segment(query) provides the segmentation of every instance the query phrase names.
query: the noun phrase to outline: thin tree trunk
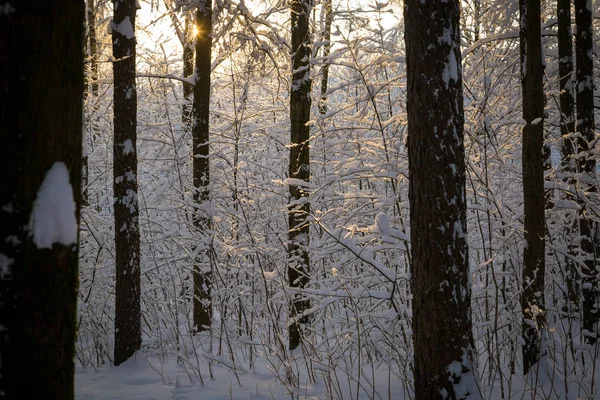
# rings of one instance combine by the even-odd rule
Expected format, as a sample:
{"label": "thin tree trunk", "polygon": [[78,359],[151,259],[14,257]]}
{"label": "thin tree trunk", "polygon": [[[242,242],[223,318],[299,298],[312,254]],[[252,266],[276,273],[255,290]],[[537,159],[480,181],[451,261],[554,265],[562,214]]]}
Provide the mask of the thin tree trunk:
{"label": "thin tree trunk", "polygon": [[[290,306],[290,317],[292,321],[289,330],[289,348],[293,350],[301,343],[302,325],[308,322],[308,317],[301,315],[310,307],[310,301],[303,299],[302,290],[309,281],[310,266],[308,249],[309,241],[309,224],[307,220],[310,210],[307,188],[310,179],[309,128],[307,124],[310,118],[311,99],[310,95],[311,81],[310,74],[309,19],[312,4],[310,0],[292,0],[291,4],[292,68],[292,79],[290,91],[290,119],[291,125],[289,171],[289,176],[292,180],[289,185],[290,196],[288,210],[289,233],[288,238],[288,276],[290,287],[297,288],[297,292],[293,294]],[[306,186],[301,182],[307,182]]]}
{"label": "thin tree trunk", "polygon": [[136,0],[113,0],[114,14],[112,25],[114,92],[114,110],[113,173],[115,232],[116,267],[115,312],[115,337],[114,364],[118,365],[127,360],[141,345],[140,280],[140,243],[137,194],[138,190],[137,177],[137,148],[136,144],[137,108],[137,97],[135,75],[136,42],[135,35]]}
{"label": "thin tree trunk", "polygon": [[[581,176],[580,186],[583,192],[595,195],[597,188],[595,182],[596,176],[595,172],[596,164],[594,156],[591,152],[595,138],[594,125],[593,41],[592,16],[591,0],[574,0],[576,25],[575,44],[577,89],[576,93],[577,107],[577,129],[579,133],[578,159]],[[596,279],[597,249],[600,241],[598,237],[598,224],[590,219],[586,212],[584,207],[579,220],[581,239],[581,249],[586,257],[582,270],[583,276],[582,288],[583,300],[583,328],[586,332],[585,337],[586,342],[592,344],[596,342],[595,326],[598,321],[598,309],[596,303],[598,292],[598,283]]]}
{"label": "thin tree trunk", "polygon": [[4,2],[0,7],[0,119],[0,170],[4,172],[0,184],[0,396],[9,399],[74,399],[74,367],[77,302],[78,256],[77,238],[81,188],[83,104],[84,75],[83,70],[83,54],[85,7],[83,2],[36,0],[26,4]]}
{"label": "thin tree trunk", "polygon": [[324,62],[322,67],[321,88],[320,87],[321,97],[319,101],[319,110],[320,114],[327,114],[327,97],[326,95],[328,87],[329,70],[330,64],[328,58],[330,54],[331,46],[331,29],[333,17],[332,6],[332,0],[324,0],[322,7],[323,7],[323,12],[324,24],[322,38],[324,43],[323,48],[323,54]]}
{"label": "thin tree trunk", "polygon": [[[575,158],[576,144],[572,136],[575,131],[574,98],[573,83],[573,47],[571,23],[571,0],[557,0],[558,39],[559,75],[559,83],[560,127],[562,139],[561,160],[563,180],[571,186],[575,185],[574,176],[578,169]],[[579,288],[577,282],[578,278],[577,265],[567,258],[566,267],[567,301],[572,305],[568,309],[579,308]],[[565,237],[572,237],[576,227],[571,225],[566,227]],[[572,247],[569,243],[569,253],[572,253]]]}
{"label": "thin tree trunk", "polygon": [[408,114],[409,192],[412,258],[411,287],[413,298],[413,326],[415,399],[456,399],[479,398],[474,376],[472,327],[470,304],[469,260],[466,235],[465,151],[463,141],[463,127],[464,123],[460,42],[460,4],[457,0],[445,2],[423,2],[419,0],[408,0],[405,9],[405,39],[407,54],[407,77],[408,81],[407,108]]}
{"label": "thin tree trunk", "polygon": [[211,219],[209,213],[210,194],[209,189],[210,180],[209,161],[209,121],[211,76],[211,53],[212,39],[210,35],[212,30],[212,0],[200,0],[196,14],[196,24],[198,32],[196,39],[195,50],[196,54],[195,67],[196,82],[194,88],[192,137],[193,135],[193,167],[194,203],[201,206],[194,209],[194,224],[199,233],[205,236],[205,240],[194,264],[193,275],[194,288],[193,317],[194,328],[196,332],[210,329],[212,316],[211,289],[211,262],[210,245],[208,237],[211,226]]}
{"label": "thin tree trunk", "polygon": [[523,119],[526,124],[523,130],[522,159],[524,207],[524,262],[522,274],[522,289],[521,304],[523,316],[523,362],[524,374],[528,373],[531,367],[540,359],[542,347],[542,331],[545,325],[544,314],[545,310],[544,293],[545,259],[545,229],[544,162],[543,154],[544,138],[544,117],[543,70],[541,46],[541,27],[540,0],[520,0],[521,24],[520,28]]}

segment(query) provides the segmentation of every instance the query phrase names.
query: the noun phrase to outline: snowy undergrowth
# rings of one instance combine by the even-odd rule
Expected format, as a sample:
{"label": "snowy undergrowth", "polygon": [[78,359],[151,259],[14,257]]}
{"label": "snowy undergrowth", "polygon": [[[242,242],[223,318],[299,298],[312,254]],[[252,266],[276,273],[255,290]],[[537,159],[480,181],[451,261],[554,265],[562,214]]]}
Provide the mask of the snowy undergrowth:
{"label": "snowy undergrowth", "polygon": [[[321,399],[409,399],[413,397],[408,188],[408,164],[406,146],[406,87],[401,24],[388,29],[377,25],[377,13],[356,14],[338,27],[331,55],[325,59],[315,44],[313,78],[318,82],[322,62],[331,62],[327,112],[320,115],[315,95],[311,125],[311,282],[304,293],[311,302],[309,331],[302,347],[292,354],[287,351],[288,307],[292,292],[287,283],[287,189],[289,104],[284,69],[277,70],[273,62],[286,66],[289,54],[265,39],[259,52],[250,42],[236,42],[254,34],[234,24],[240,34],[215,38],[215,58],[220,60],[235,56],[236,62],[219,64],[213,71],[213,100],[211,104],[211,202],[201,205],[213,220],[211,232],[197,233],[192,224],[191,134],[181,121],[181,87],[174,80],[138,78],[138,166],[142,257],[142,315],[143,349],[121,367],[111,367],[114,329],[114,256],[112,202],[112,144],[111,85],[102,85],[98,99],[88,99],[89,207],[82,208],[79,321],[76,386],[78,399],[246,399],[316,398]],[[582,344],[579,311],[565,302],[567,266],[573,241],[563,230],[574,218],[572,204],[557,196],[557,208],[548,212],[549,227],[546,290],[546,356],[532,376],[522,377],[520,303],[523,224],[520,148],[521,132],[517,40],[494,41],[477,48],[466,28],[463,63],[469,247],[471,270],[473,327],[481,393],[483,399],[595,399],[598,395],[597,347]],[[213,325],[211,335],[191,336],[191,274],[198,246],[209,250],[213,264]],[[139,70],[158,75],[180,71],[181,52],[165,45],[162,50],[144,48]],[[503,35],[510,25],[507,2],[495,2],[486,12],[486,30]],[[548,101],[549,141],[559,150],[558,114],[554,101]],[[271,20],[272,38],[286,37],[276,12],[262,17]],[[547,55],[549,80],[556,61]],[[549,180],[560,172],[556,161]]]}

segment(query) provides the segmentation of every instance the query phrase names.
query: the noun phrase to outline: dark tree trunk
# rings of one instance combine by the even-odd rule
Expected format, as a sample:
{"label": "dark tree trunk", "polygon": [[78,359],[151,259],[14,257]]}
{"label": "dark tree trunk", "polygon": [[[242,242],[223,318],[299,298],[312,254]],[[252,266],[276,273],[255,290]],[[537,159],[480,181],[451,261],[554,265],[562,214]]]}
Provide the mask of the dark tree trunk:
{"label": "dark tree trunk", "polygon": [[415,399],[462,399],[479,397],[475,382],[472,359],[473,343],[470,303],[469,262],[466,234],[465,155],[463,140],[464,115],[463,110],[460,41],[460,5],[459,1],[437,2],[423,2],[419,0],[408,0],[405,9],[405,39],[407,55],[409,166],[410,185],[409,190],[412,260],[413,327]]}
{"label": "dark tree trunk", "polygon": [[[194,88],[192,133],[193,137],[193,167],[194,203],[201,206],[194,209],[194,224],[199,233],[207,238],[211,227],[211,218],[209,214],[210,193],[209,188],[210,181],[209,166],[209,121],[211,77],[211,53],[212,39],[210,35],[212,30],[212,0],[200,0],[196,14],[196,24],[198,31],[195,44],[196,58],[195,66],[196,82]],[[194,265],[193,273],[194,291],[193,316],[194,330],[199,331],[210,329],[212,316],[211,291],[211,257],[209,240],[205,239]]]}
{"label": "dark tree trunk", "polygon": [[301,314],[310,307],[310,301],[303,299],[302,290],[309,281],[309,271],[310,267],[308,250],[309,240],[309,224],[307,220],[310,210],[307,188],[301,184],[310,180],[309,128],[307,124],[310,118],[311,99],[310,95],[311,83],[310,73],[309,20],[311,9],[311,0],[292,0],[291,4],[292,70],[292,79],[290,91],[290,119],[291,125],[289,171],[290,182],[289,187],[290,194],[288,212],[289,233],[288,238],[288,277],[290,286],[298,291],[292,295],[290,307],[290,318],[293,320],[289,329],[289,349],[296,349],[301,342],[302,330],[301,325],[307,323],[307,318]]}
{"label": "dark tree trunk", "polygon": [[327,97],[326,95],[328,87],[329,70],[330,64],[328,58],[330,54],[331,46],[331,28],[333,19],[332,4],[332,0],[324,0],[323,6],[324,30],[322,35],[322,39],[324,43],[323,48],[323,55],[324,61],[322,69],[321,86],[320,90],[321,92],[321,97],[319,101],[319,110],[320,114],[327,114]]}
{"label": "dark tree trunk", "polygon": [[[183,45],[183,73],[184,77],[190,77],[194,72],[194,45],[193,24],[193,20],[190,15],[190,11],[186,11],[185,16],[184,42]],[[192,97],[194,90],[194,86],[185,82],[183,84],[183,93],[184,103],[182,107],[182,120],[187,130],[191,128],[192,106]]]}
{"label": "dark tree trunk", "polygon": [[525,241],[522,280],[523,290],[521,300],[523,319],[523,362],[524,374],[528,373],[532,365],[539,361],[541,354],[541,332],[545,325],[544,314],[545,239],[544,160],[543,156],[544,136],[543,128],[544,122],[543,70],[541,46],[541,20],[539,0],[520,0],[521,25],[520,29],[523,118],[526,124],[523,130],[522,159],[524,205],[524,235]]}
{"label": "dark tree trunk", "polygon": [[[576,26],[575,43],[577,89],[576,93],[577,111],[577,129],[579,134],[578,157],[581,180],[580,185],[583,192],[595,193],[597,189],[595,182],[596,176],[595,172],[596,164],[594,155],[590,153],[593,149],[593,143],[595,139],[594,122],[593,45],[592,13],[590,0],[574,0],[574,6]],[[579,220],[581,239],[581,249],[586,258],[582,270],[583,276],[582,291],[583,303],[582,307],[583,315],[583,329],[587,332],[584,336],[587,343],[594,344],[596,340],[595,325],[598,321],[598,312],[597,305],[598,283],[596,279],[597,249],[600,241],[598,237],[598,224],[590,219],[584,208]]]}
{"label": "dark tree trunk", "polygon": [[137,192],[137,149],[136,145],[137,107],[137,97],[135,75],[136,41],[135,35],[136,0],[113,0],[114,14],[112,25],[114,92],[114,141],[113,146],[114,168],[114,198],[116,265],[116,278],[115,337],[114,364],[118,365],[127,360],[141,345],[140,282],[140,243]]}
{"label": "dark tree trunk", "polygon": [[[558,0],[557,5],[558,39],[559,74],[559,85],[560,93],[559,97],[560,113],[560,129],[562,138],[561,159],[563,181],[571,185],[575,184],[574,175],[578,169],[575,157],[576,145],[573,137],[575,130],[574,99],[573,82],[572,78],[573,72],[573,47],[571,23],[571,0]],[[566,259],[566,267],[567,301],[571,306],[566,308],[577,310],[579,305],[579,291],[577,266],[573,261]],[[576,225],[565,226],[565,237],[569,238],[573,237]],[[572,253],[573,246],[569,244],[569,253]]]}
{"label": "dark tree trunk", "polygon": [[76,328],[78,263],[77,234],[80,202],[82,141],[83,55],[85,8],[83,2],[63,0],[51,2],[36,0],[27,3],[0,1],[0,65],[0,170],[4,172],[0,184],[0,350],[0,397],[11,399],[74,399],[74,356]]}

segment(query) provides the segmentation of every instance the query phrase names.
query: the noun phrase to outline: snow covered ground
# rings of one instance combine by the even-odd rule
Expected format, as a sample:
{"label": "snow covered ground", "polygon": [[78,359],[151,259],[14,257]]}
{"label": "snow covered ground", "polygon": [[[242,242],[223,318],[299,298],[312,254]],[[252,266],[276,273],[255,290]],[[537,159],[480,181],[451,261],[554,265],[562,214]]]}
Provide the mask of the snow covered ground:
{"label": "snow covered ground", "polygon": [[[178,364],[174,358],[164,363],[138,352],[134,357],[118,367],[108,365],[95,369],[78,367],[76,373],[76,400],[131,399],[156,400],[170,399],[185,400],[215,400],[248,399],[253,400],[284,399],[395,399],[399,400],[413,398],[406,391],[406,384],[384,365],[376,369],[365,366],[361,381],[357,382],[356,376],[348,376],[341,368],[334,371],[315,368],[316,383],[307,382],[305,365],[298,364],[301,371],[299,388],[292,394],[286,384],[281,370],[273,371],[277,366],[266,367],[274,361],[260,358],[256,362],[254,371],[250,371],[247,364],[237,364],[235,372],[224,364],[213,360],[212,364],[213,378],[209,377],[208,364],[203,364],[204,385],[200,383],[199,378],[184,362]],[[502,389],[497,381],[493,387],[483,386],[482,398],[493,400],[500,399],[595,399],[590,390],[590,380],[595,379],[595,388],[600,383],[598,371],[594,374],[587,374],[587,384],[582,385],[579,379],[567,377],[568,387],[560,373],[547,362],[542,362],[534,385],[523,380],[520,374],[514,375],[509,386],[505,384]],[[327,385],[325,375],[337,375],[328,382],[336,382],[333,386]],[[485,386],[487,378],[482,376],[480,384]]]}
{"label": "snow covered ground", "polygon": [[[302,399],[330,399],[327,387],[321,378],[315,383],[310,383],[300,378],[299,390],[292,396],[280,377],[269,371],[264,363],[265,359],[259,360],[254,371],[243,372],[238,370],[236,376],[231,369],[217,363],[213,364],[213,380],[208,375],[208,367],[204,378],[204,385],[200,384],[197,377],[190,377],[183,363],[177,364],[175,360],[164,363],[148,358],[139,351],[136,356],[118,367],[108,365],[95,369],[78,367],[76,374],[76,400],[127,399],[160,400],[164,399],[191,400],[213,400],[248,399],[254,400],[281,399],[297,398]],[[394,375],[388,376],[388,370],[375,370],[375,391],[363,377],[362,388],[358,399],[400,399],[404,398],[401,382]],[[342,390],[343,399],[356,399],[356,379],[350,379],[351,388],[348,387],[348,378],[344,376],[340,381],[340,387],[334,390]]]}

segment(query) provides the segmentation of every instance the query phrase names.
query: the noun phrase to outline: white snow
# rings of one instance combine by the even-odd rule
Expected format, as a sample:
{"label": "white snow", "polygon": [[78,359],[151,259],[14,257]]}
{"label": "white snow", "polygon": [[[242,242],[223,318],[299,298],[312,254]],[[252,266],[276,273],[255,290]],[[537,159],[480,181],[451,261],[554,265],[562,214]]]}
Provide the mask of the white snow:
{"label": "white snow", "polygon": [[128,139],[123,142],[123,149],[122,151],[124,155],[125,155],[129,154],[133,152],[133,145],[131,140],[129,139]]}
{"label": "white snow", "polygon": [[5,3],[4,5],[0,5],[0,15],[8,15],[16,11],[17,10],[13,7],[12,7],[10,3]]}
{"label": "white snow", "polygon": [[[318,381],[311,384],[306,376],[300,374],[300,381],[295,389],[285,382],[285,367],[277,357],[258,356],[252,368],[241,354],[237,355],[235,365],[228,357],[202,352],[198,353],[200,364],[176,363],[175,357],[165,360],[144,354],[139,350],[134,356],[118,367],[106,365],[96,368],[85,368],[77,367],[75,381],[75,399],[82,400],[129,399],[226,400],[264,400],[296,398],[314,400],[323,400],[332,399],[322,377],[335,373],[339,379],[339,397],[333,398],[354,399],[369,399],[373,389],[379,398],[387,399],[388,392],[392,394],[393,399],[405,399],[401,379],[384,367],[374,366],[374,377],[371,377],[371,365],[363,365],[369,374],[361,377],[362,388],[358,397],[355,391],[356,387],[356,370],[346,371],[343,364],[331,367],[317,362],[312,364]],[[301,354],[295,361],[302,367],[307,368]],[[214,377],[210,379],[208,366],[211,362]],[[367,382],[367,378],[374,379],[374,390]],[[202,373],[204,384],[198,381],[197,373]],[[255,338],[251,343],[261,343]],[[290,389],[294,391],[294,396],[290,394]],[[255,348],[262,349],[260,344]]]}
{"label": "white snow", "polygon": [[481,398],[476,382],[472,364],[466,350],[463,350],[463,354],[460,361],[453,361],[448,365],[447,369],[450,375],[449,379],[452,382],[456,398],[461,399],[477,399]]}
{"label": "white snow", "polygon": [[38,248],[52,248],[53,244],[71,245],[77,243],[77,222],[75,216],[75,205],[72,187],[69,180],[69,172],[64,162],[56,162],[48,171],[38,191],[33,207],[28,225],[33,241]]}
{"label": "white snow", "polygon": [[14,263],[14,259],[13,259],[9,257],[4,254],[0,253],[0,278],[7,277],[5,276],[10,275],[10,269],[9,267]]}
{"label": "white snow", "polygon": [[127,15],[120,24],[112,24],[112,32],[117,32],[121,34],[128,39],[131,39],[135,37],[133,25],[132,24],[129,17]]}

